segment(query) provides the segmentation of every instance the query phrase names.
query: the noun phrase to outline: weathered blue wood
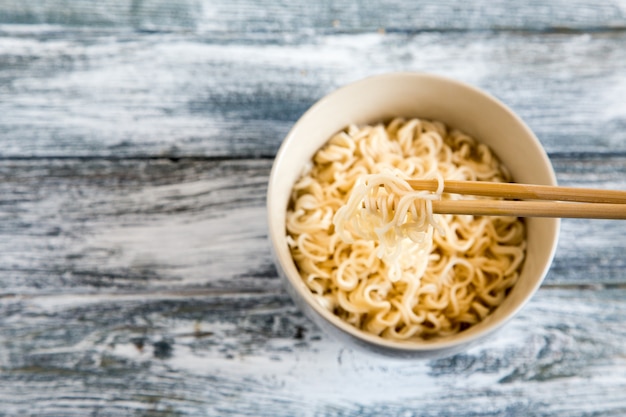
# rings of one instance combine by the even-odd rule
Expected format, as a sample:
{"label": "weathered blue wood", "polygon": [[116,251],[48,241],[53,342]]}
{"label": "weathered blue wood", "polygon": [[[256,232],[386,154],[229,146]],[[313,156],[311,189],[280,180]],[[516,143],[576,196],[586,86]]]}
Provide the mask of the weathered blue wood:
{"label": "weathered blue wood", "polygon": [[0,133],[3,141],[0,157],[112,156],[117,157],[157,156],[272,157],[295,120],[318,99],[342,85],[378,73],[393,71],[427,71],[455,78],[487,90],[518,112],[536,133],[549,152],[584,152],[599,153],[626,152],[626,47],[626,31],[614,31],[585,34],[520,32],[459,32],[322,34],[294,37],[286,33],[213,34],[153,33],[82,28],[72,29],[44,26],[0,27]]}
{"label": "weathered blue wood", "polygon": [[313,3],[303,0],[285,2],[245,0],[234,1],[214,0],[100,0],[94,3],[78,0],[1,0],[0,5],[0,23],[49,24],[73,27],[79,26],[129,28],[145,30],[188,30],[235,33],[280,32],[308,34],[312,32],[335,31],[376,31],[382,29],[404,31],[429,30],[564,30],[620,29],[626,25],[626,8],[620,0],[601,1],[585,0],[554,0],[550,1],[530,0],[523,3],[511,0],[472,2],[457,0],[403,2],[395,0],[380,2],[369,0],[318,1]]}
{"label": "weathered blue wood", "polygon": [[518,317],[488,341],[459,355],[435,361],[397,362],[351,352],[324,336],[298,312],[282,289],[270,257],[266,232],[265,190],[272,159],[283,137],[301,114],[321,96],[346,83],[377,73],[402,70],[435,72],[482,87],[510,105],[529,123],[549,152],[559,180],[563,185],[626,189],[626,8],[623,1],[498,1],[381,2],[351,0],[312,2],[164,0],[0,0],[0,416],[240,415],[245,416],[466,416],[489,415],[526,416],[626,415],[626,261],[626,221],[564,220],[556,258],[543,286]]}
{"label": "weathered blue wood", "polygon": [[625,288],[600,289],[545,289],[540,291],[519,316],[487,342],[454,357],[431,361],[399,362],[349,351],[320,333],[295,308],[283,292],[245,293],[218,293],[212,291],[99,294],[76,296],[11,297],[2,299],[0,328],[2,368],[0,375],[0,397],[5,415],[227,415],[252,416],[335,415],[373,416],[386,415],[451,416],[500,415],[526,416],[531,415],[621,415],[626,409],[626,331],[622,321],[626,315]]}
{"label": "weathered blue wood", "polygon": [[[199,159],[120,159],[0,160],[0,290],[4,293],[80,293],[107,290],[148,290],[199,287],[236,291],[275,289],[281,287],[271,260],[266,222],[265,199],[266,185],[272,159],[215,161]],[[546,282],[552,285],[625,284],[626,222],[616,221],[564,219],[556,258]],[[583,160],[569,156],[552,158],[562,185],[626,189],[626,158],[601,156]]]}

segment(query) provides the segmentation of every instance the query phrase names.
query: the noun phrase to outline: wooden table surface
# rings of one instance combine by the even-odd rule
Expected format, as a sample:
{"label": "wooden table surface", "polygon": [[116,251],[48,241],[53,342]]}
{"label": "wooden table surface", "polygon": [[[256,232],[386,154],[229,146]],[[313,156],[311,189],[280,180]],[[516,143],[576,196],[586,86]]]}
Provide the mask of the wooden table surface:
{"label": "wooden table surface", "polygon": [[626,189],[626,3],[622,0],[381,1],[157,0],[0,0],[0,416],[178,416],[227,415],[264,416],[626,416],[626,221],[564,220],[556,258],[543,286],[518,317],[488,341],[461,354],[440,360],[399,362],[350,351],[324,335],[296,309],[282,287],[269,254],[265,205],[266,185],[273,158],[286,132],[308,107],[335,88],[370,75],[402,70],[431,72],[465,81],[493,93],[522,116],[544,144],[562,185]]}

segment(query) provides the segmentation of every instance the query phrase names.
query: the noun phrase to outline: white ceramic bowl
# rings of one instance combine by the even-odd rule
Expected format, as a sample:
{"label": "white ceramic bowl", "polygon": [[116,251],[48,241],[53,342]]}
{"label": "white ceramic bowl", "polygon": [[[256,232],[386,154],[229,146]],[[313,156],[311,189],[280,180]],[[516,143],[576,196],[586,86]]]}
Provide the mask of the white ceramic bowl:
{"label": "white ceramic bowl", "polygon": [[459,352],[498,329],[516,314],[538,289],[551,264],[558,240],[559,219],[533,218],[527,220],[527,255],[519,280],[501,306],[483,321],[454,336],[423,342],[390,341],[357,329],[346,323],[317,303],[301,278],[291,256],[286,241],[286,210],[292,187],[305,165],[319,148],[335,133],[350,124],[369,124],[388,121],[394,117],[416,117],[439,120],[466,133],[491,147],[508,168],[516,182],[555,185],[556,181],[552,166],[539,141],[521,119],[502,103],[488,94],[466,84],[438,76],[420,73],[393,73],[368,78],[343,87],[323,98],[309,109],[295,124],[280,147],[270,175],[267,198],[269,233],[276,265],[290,295],[305,314],[324,331],[348,346],[395,357],[419,357],[428,358],[446,356]]}

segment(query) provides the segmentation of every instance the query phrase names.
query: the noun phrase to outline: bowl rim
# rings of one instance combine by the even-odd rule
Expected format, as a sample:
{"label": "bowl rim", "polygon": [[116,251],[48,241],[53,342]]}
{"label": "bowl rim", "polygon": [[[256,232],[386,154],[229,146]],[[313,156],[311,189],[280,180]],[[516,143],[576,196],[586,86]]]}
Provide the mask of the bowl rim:
{"label": "bowl rim", "polygon": [[[481,96],[507,113],[522,130],[541,157],[541,164],[548,170],[548,185],[557,185],[556,174],[544,147],[529,126],[510,108],[503,102],[491,94],[479,88],[459,80],[436,74],[424,72],[401,71],[372,75],[336,88],[319,99],[298,118],[282,141],[274,159],[269,176],[266,203],[269,237],[273,257],[279,273],[301,300],[293,300],[306,303],[307,307],[313,309],[317,315],[331,326],[336,328],[359,341],[380,348],[386,352],[411,353],[423,353],[453,350],[460,346],[467,346],[476,342],[498,330],[519,313],[534,295],[544,280],[552,264],[556,251],[560,233],[560,219],[556,218],[552,221],[550,252],[534,285],[528,289],[521,302],[509,314],[490,326],[481,328],[480,323],[476,325],[477,331],[457,333],[451,336],[421,341],[399,340],[386,339],[359,329],[349,324],[319,304],[304,283],[290,254],[286,260],[278,245],[286,244],[286,230],[279,231],[281,225],[276,225],[277,217],[272,214],[273,196],[280,167],[285,159],[288,146],[293,140],[301,125],[338,96],[352,89],[357,89],[373,82],[383,82],[387,79],[408,78],[420,78],[426,81],[433,80],[450,84],[457,88],[469,90]],[[294,294],[289,290],[290,297],[294,298]]]}

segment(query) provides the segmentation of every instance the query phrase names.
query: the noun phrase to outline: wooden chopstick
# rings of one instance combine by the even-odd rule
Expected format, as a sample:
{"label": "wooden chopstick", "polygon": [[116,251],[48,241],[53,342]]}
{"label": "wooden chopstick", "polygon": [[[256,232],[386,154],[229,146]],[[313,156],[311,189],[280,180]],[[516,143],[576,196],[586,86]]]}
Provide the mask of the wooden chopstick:
{"label": "wooden chopstick", "polygon": [[[568,201],[598,203],[626,203],[626,191],[618,190],[607,190],[584,188],[512,183],[502,183],[479,181],[459,181],[445,180],[443,192],[448,193],[481,196],[498,197],[508,199],[532,200]],[[436,191],[438,184],[436,180],[408,180],[409,185],[416,190]]]}
{"label": "wooden chopstick", "polygon": [[[456,214],[531,217],[590,218],[603,219],[626,219],[626,191],[538,185],[511,183],[502,183],[471,181],[444,181],[444,193],[484,196],[512,199],[516,201],[498,200],[444,200],[432,202],[433,212],[441,214]],[[413,189],[435,191],[438,185],[436,180],[408,180]],[[538,201],[518,201],[516,200],[540,200]]]}
{"label": "wooden chopstick", "polygon": [[441,200],[432,202],[433,213],[444,214],[460,214],[484,216],[542,217],[565,218],[615,219],[626,219],[626,204],[608,203],[590,203],[547,201],[523,201],[501,200]]}

